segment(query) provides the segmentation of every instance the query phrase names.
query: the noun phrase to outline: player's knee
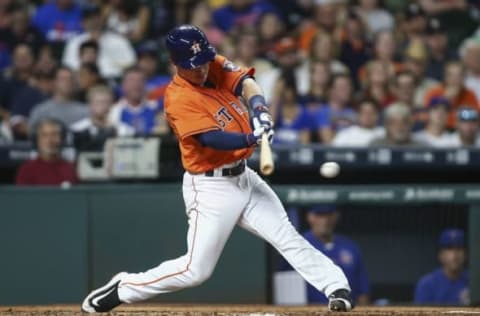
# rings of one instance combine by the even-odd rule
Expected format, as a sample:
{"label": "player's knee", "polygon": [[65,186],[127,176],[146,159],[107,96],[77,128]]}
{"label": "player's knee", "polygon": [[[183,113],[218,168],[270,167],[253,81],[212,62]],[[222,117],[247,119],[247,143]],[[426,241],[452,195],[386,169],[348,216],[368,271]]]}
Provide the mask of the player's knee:
{"label": "player's knee", "polygon": [[195,269],[191,269],[190,274],[191,278],[190,286],[197,286],[201,284],[207,280],[212,275],[213,269],[203,268],[193,268]]}

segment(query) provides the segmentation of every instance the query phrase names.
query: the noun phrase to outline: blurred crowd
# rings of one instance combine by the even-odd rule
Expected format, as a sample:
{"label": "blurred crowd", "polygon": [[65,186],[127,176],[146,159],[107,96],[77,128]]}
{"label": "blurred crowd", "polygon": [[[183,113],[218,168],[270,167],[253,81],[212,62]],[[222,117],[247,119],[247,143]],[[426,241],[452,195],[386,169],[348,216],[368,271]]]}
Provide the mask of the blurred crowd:
{"label": "blurred crowd", "polygon": [[39,123],[47,119],[58,121],[68,138],[78,150],[98,150],[108,137],[139,135],[166,135],[171,134],[163,116],[163,93],[173,73],[162,41],[170,28],[180,23],[190,23],[202,28],[218,52],[242,67],[255,67],[257,80],[263,88],[276,124],[275,142],[284,144],[313,143],[352,147],[379,146],[418,146],[451,147],[479,145],[480,73],[480,6],[478,1],[458,0],[419,0],[415,1],[375,0],[208,0],[204,1],[106,0],[0,0],[0,142],[12,142],[37,137]]}

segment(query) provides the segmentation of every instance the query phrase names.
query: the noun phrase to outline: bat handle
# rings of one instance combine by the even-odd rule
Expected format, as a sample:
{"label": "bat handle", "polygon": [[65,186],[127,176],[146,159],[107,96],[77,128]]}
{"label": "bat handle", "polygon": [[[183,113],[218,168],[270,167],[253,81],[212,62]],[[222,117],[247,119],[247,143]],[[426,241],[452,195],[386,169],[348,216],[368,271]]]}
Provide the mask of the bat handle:
{"label": "bat handle", "polygon": [[268,175],[272,174],[274,170],[274,166],[271,149],[267,134],[265,132],[262,136],[262,139],[260,147],[260,170],[263,175]]}

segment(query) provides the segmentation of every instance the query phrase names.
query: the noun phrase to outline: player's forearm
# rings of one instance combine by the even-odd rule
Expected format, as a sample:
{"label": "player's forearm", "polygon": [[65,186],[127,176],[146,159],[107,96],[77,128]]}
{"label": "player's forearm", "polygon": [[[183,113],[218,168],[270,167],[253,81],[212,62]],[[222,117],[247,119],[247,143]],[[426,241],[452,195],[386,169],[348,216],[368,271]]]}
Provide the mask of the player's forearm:
{"label": "player's forearm", "polygon": [[247,102],[249,106],[253,109],[257,106],[261,105],[266,106],[265,100],[263,96],[263,91],[259,85],[257,84],[253,78],[248,78],[242,81],[242,96]]}
{"label": "player's forearm", "polygon": [[251,147],[255,143],[256,139],[255,139],[249,134],[230,132],[215,130],[195,135],[196,139],[204,146],[212,148],[218,150],[233,150]]}

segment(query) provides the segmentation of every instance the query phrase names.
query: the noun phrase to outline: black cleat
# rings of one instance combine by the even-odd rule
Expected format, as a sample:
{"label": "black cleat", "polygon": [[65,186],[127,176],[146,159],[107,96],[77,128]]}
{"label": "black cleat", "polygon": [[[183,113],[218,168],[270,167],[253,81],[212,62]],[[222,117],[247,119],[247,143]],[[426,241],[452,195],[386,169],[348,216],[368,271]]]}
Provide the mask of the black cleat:
{"label": "black cleat", "polygon": [[85,299],[82,304],[82,311],[87,313],[104,312],[108,312],[122,303],[119,298],[118,293],[118,286],[121,280],[121,277],[127,273],[122,272],[113,277],[107,284],[91,292]]}
{"label": "black cleat", "polygon": [[333,312],[346,312],[352,310],[354,306],[352,300],[350,296],[350,291],[349,291],[345,289],[339,289],[332,293],[328,298],[329,298],[328,309]]}

